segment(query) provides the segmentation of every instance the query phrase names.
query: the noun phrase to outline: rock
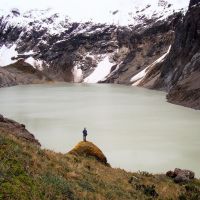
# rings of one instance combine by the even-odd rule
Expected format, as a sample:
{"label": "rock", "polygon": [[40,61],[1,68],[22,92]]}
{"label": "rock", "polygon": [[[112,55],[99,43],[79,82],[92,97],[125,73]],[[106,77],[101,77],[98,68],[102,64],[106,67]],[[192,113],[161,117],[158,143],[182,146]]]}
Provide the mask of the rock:
{"label": "rock", "polygon": [[51,80],[46,74],[40,71],[24,61],[24,60],[21,59],[16,62],[10,65],[3,67],[0,68],[0,87],[12,86],[20,84],[26,84],[43,83],[50,82]]}
{"label": "rock", "polygon": [[166,177],[167,176],[171,178],[173,178],[175,183],[186,183],[193,179],[194,179],[195,175],[195,173],[189,170],[185,170],[184,168],[184,170],[177,168],[176,167],[174,171],[169,171],[166,173]]}
{"label": "rock", "polygon": [[189,8],[190,7],[191,7],[199,3],[200,3],[200,0],[190,0]]}
{"label": "rock", "polygon": [[178,168],[177,167],[174,171],[175,176],[179,176],[177,175],[182,174],[190,179],[194,179],[195,175],[195,173],[189,170],[182,170]]}
{"label": "rock", "polygon": [[19,9],[15,8],[14,8],[10,11],[12,12],[14,16],[19,16],[20,14],[20,13]]}
{"label": "rock", "polygon": [[183,174],[179,174],[174,178],[174,182],[177,183],[188,183],[190,179]]}
{"label": "rock", "polygon": [[99,161],[105,164],[107,164],[107,159],[101,150],[95,145],[91,142],[82,142],[84,141],[80,142],[68,153],[71,154],[83,156],[90,156],[94,157]]}
{"label": "rock", "polygon": [[177,175],[178,177],[179,172],[180,174],[182,170],[178,168],[175,168],[174,173],[175,178]]}
{"label": "rock", "polygon": [[40,146],[39,140],[35,139],[34,135],[29,132],[29,131],[25,129],[25,125],[19,123],[13,120],[8,119],[3,117],[3,115],[0,115],[0,134],[1,132],[3,133],[13,135],[18,138],[21,138],[30,142],[31,143],[36,144],[34,145]]}
{"label": "rock", "polygon": [[128,182],[132,184],[133,182],[133,184],[138,183],[139,183],[139,179],[135,176],[131,176],[128,181]]}
{"label": "rock", "polygon": [[174,178],[175,177],[175,173],[172,171],[168,171],[166,174],[166,176],[171,177],[169,178]]}
{"label": "rock", "polygon": [[0,113],[0,122],[3,122],[4,120],[3,114],[2,116]]}
{"label": "rock", "polygon": [[21,124],[21,127],[24,129],[27,127],[23,124]]}
{"label": "rock", "polygon": [[187,170],[189,171],[189,177],[190,179],[194,179],[195,177],[195,173],[191,171]]}

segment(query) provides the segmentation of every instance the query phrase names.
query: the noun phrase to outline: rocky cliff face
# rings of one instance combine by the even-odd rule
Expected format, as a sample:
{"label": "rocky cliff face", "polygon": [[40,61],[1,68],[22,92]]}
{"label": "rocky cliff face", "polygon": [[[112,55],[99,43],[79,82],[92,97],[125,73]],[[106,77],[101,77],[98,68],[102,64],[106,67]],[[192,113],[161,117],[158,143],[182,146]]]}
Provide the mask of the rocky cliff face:
{"label": "rocky cliff face", "polygon": [[136,28],[132,30],[128,42],[129,46],[128,51],[126,55],[123,59],[111,72],[106,78],[105,82],[113,83],[128,84],[132,84],[139,79],[133,77],[135,77],[146,68],[153,63],[158,59],[164,54],[166,53],[174,38],[174,29],[177,23],[182,17],[182,13],[177,13],[170,17],[169,17],[167,21],[160,21],[154,24],[146,29],[141,28],[137,29]]}
{"label": "rocky cliff face", "polygon": [[189,8],[190,8],[195,5],[199,3],[199,0],[190,0]]}
{"label": "rocky cliff face", "polygon": [[[132,19],[132,25],[126,26],[119,26],[115,24],[98,24],[90,22],[79,23],[70,21],[68,17],[53,13],[49,10],[37,11],[39,10],[33,10],[22,14],[19,10],[15,9],[8,13],[2,13],[0,19],[0,65],[3,66],[19,59],[23,59],[28,63],[47,74],[51,79],[59,81],[76,82],[104,82],[130,84],[133,76],[155,61],[159,57],[166,52],[173,39],[173,29],[181,17],[181,14],[174,13],[173,6],[165,1],[160,0],[156,8],[148,4],[142,9],[135,10],[134,14],[130,15]],[[100,71],[100,73],[96,73],[95,70]],[[113,15],[118,15],[114,12]]]}
{"label": "rocky cliff face", "polygon": [[141,86],[147,86],[152,79],[157,74],[156,80],[149,86],[152,88],[163,89],[169,92],[167,96],[168,100],[171,102],[198,109],[200,109],[200,45],[200,5],[198,4],[200,1],[197,1],[191,1],[190,4],[189,9],[182,21],[179,22],[176,29],[175,39],[170,52],[162,64],[158,64],[146,77]]}
{"label": "rocky cliff face", "polygon": [[50,82],[51,80],[46,74],[40,71],[24,61],[23,59],[19,60],[17,62],[4,67],[0,67],[0,87],[4,87],[13,86],[21,84],[38,84]]}

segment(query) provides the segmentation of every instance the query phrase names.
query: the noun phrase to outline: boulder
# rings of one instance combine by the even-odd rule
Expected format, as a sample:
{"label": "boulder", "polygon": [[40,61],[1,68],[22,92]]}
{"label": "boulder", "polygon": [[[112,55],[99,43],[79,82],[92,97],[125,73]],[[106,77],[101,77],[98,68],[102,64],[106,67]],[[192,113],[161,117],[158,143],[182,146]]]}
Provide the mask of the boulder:
{"label": "boulder", "polygon": [[171,178],[175,178],[175,173],[173,171],[169,171],[166,173],[166,177],[167,176]]}
{"label": "boulder", "polygon": [[175,176],[177,176],[181,174],[189,178],[190,179],[194,179],[195,175],[195,173],[189,170],[182,170],[178,168],[177,167],[174,171]]}
{"label": "boulder", "polygon": [[181,174],[179,174],[174,178],[174,182],[177,183],[188,183],[190,181],[189,177],[185,176],[182,172]]}
{"label": "boulder", "polygon": [[186,183],[190,181],[192,179],[194,179],[195,175],[195,173],[189,170],[185,170],[184,168],[184,170],[177,168],[176,167],[174,171],[169,171],[166,173],[166,177],[167,176],[171,178],[173,178],[175,183]]}
{"label": "boulder", "polygon": [[68,153],[71,154],[83,156],[91,156],[95,158],[99,161],[105,164],[109,164],[107,163],[107,159],[101,150],[95,145],[91,142],[82,142],[84,141],[80,142]]}

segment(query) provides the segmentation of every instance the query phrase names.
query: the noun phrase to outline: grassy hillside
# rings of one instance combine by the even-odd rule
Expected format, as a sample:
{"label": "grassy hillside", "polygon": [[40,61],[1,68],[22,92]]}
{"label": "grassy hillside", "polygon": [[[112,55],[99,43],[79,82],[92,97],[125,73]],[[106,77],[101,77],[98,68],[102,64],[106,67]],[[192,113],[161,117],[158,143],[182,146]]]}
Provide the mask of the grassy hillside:
{"label": "grassy hillside", "polygon": [[47,199],[58,200],[64,199],[77,200],[75,199],[86,200],[95,199],[106,200],[118,199],[120,200],[137,199],[141,200],[146,199],[195,199],[193,200],[200,199],[199,190],[200,192],[200,181],[196,180],[186,185],[180,185],[176,184],[169,178],[164,175],[153,175],[146,172],[132,173],[119,169],[114,169],[96,160],[95,158],[87,156],[87,157],[69,154],[64,155],[47,150],[43,150],[37,145],[21,138],[17,138],[13,135],[8,134],[0,128],[0,185],[0,199],[5,200],[9,199],[22,200],[43,200]]}

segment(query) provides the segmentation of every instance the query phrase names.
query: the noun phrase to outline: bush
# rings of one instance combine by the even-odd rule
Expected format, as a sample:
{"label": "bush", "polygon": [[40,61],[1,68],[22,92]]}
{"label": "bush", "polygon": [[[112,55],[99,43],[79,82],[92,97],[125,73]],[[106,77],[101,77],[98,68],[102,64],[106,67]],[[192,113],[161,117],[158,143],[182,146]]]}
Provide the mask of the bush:
{"label": "bush", "polygon": [[155,185],[145,185],[141,184],[143,185],[139,184],[136,184],[136,190],[139,190],[143,192],[146,196],[157,197],[159,196],[155,189]]}
{"label": "bush", "polygon": [[183,193],[179,196],[179,200],[189,200],[187,199],[192,200],[196,200],[200,199],[200,188],[192,184],[189,184],[185,186],[185,192]]}

